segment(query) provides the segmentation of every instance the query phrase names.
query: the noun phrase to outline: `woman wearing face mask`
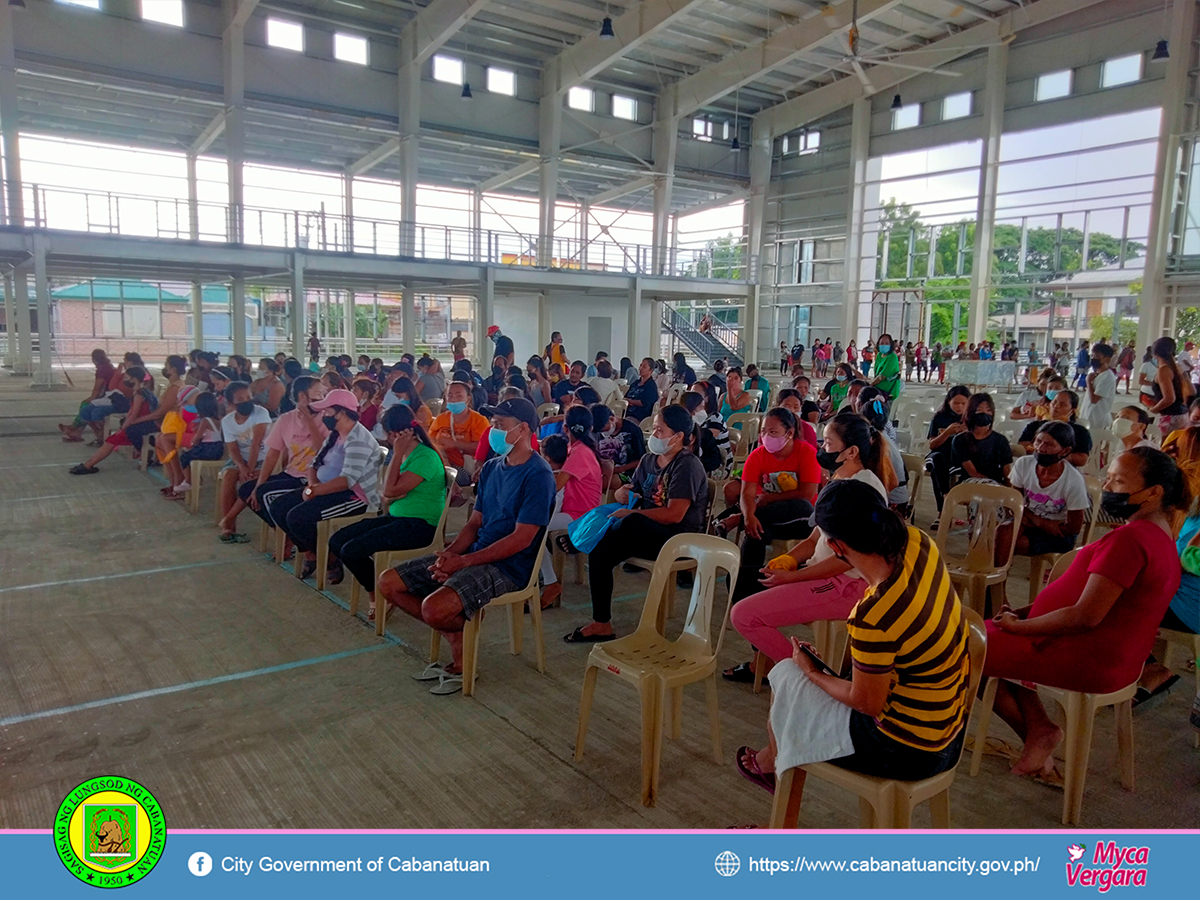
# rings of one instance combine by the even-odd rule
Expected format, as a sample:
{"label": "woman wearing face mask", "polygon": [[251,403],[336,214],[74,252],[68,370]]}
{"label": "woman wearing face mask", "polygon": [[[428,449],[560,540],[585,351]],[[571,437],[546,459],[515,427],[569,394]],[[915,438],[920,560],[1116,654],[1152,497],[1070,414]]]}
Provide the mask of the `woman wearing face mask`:
{"label": "woman wearing face mask", "polygon": [[536,356],[531,356],[527,362],[526,371],[528,377],[527,390],[530,401],[536,406],[551,402],[552,396],[552,385],[543,358]]}
{"label": "woman wearing face mask", "polygon": [[[750,413],[755,411],[754,399],[744,390],[742,373],[740,367],[730,367],[727,372],[727,390],[722,400],[720,415],[726,422],[732,414],[740,413]],[[733,425],[741,431],[741,424]]]}
{"label": "woman wearing face mask", "polygon": [[365,376],[361,376],[355,380],[352,386],[352,391],[359,402],[360,421],[367,430],[372,430],[379,420],[380,406],[383,396],[382,387]]}
{"label": "woman wearing face mask", "polygon": [[[692,417],[696,427],[696,436],[699,442],[691,451],[700,459],[707,474],[712,474],[722,467],[724,459],[714,434],[707,426],[709,418],[705,408],[705,400],[702,393],[690,391],[681,396],[680,403]],[[728,432],[725,430],[725,443],[728,449]],[[723,422],[720,427],[724,430]]]}
{"label": "woman wearing face mask", "polygon": [[615,491],[623,484],[628,484],[646,451],[645,436],[635,420],[614,415],[608,407],[596,406],[591,409],[593,416],[593,433],[597,438],[598,449],[601,459],[611,461],[614,467],[612,478],[606,489]]}
{"label": "woman wearing face mask", "polygon": [[219,538],[223,543],[245,543],[250,540],[245,534],[237,532],[237,517],[246,506],[240,495],[246,485],[256,483],[264,456],[263,447],[267,430],[271,423],[270,414],[253,401],[249,384],[234,382],[226,389],[226,398],[233,410],[220,421],[228,459],[219,476],[222,516],[218,524],[221,530]]}
{"label": "woman wearing face mask", "polygon": [[[458,382],[452,382],[447,391],[446,410],[435,419],[428,435],[445,457],[448,464],[460,469],[460,484],[469,484],[471,475],[475,467],[474,453],[482,435],[489,427],[489,420],[471,408],[471,395],[468,385]],[[467,465],[465,454],[471,456],[471,464]]]}
{"label": "woman wearing face mask", "polygon": [[[720,407],[714,387],[707,381],[698,381],[689,389],[689,393],[694,393],[700,396],[703,401],[699,410],[688,406],[698,424],[709,432],[715,441],[723,463],[728,465],[731,454],[731,446],[727,427],[720,413]],[[703,421],[699,418],[701,411],[704,415]]]}
{"label": "woman wearing face mask", "polygon": [[967,431],[966,414],[971,391],[964,385],[957,385],[948,390],[942,405],[933,416],[927,436],[930,450],[925,459],[925,471],[930,477],[939,514],[942,508],[945,494],[950,490],[951,442],[954,437]]}
{"label": "woman wearing face mask", "polygon": [[496,357],[493,361],[490,375],[483,379],[483,387],[487,392],[489,405],[494,405],[499,402],[499,393],[506,385],[507,366],[502,358]]}
{"label": "woman wearing face mask", "polygon": [[[358,515],[376,507],[379,502],[379,465],[381,450],[376,440],[358,421],[357,402],[350,391],[330,391],[322,400],[311,403],[311,408],[322,415],[321,421],[329,433],[306,476],[306,488],[280,496],[270,507],[270,514],[281,526],[305,560],[301,575],[302,580],[311,577],[316,569],[317,525],[321,520]],[[338,575],[342,564],[331,554],[327,574]]]}
{"label": "woman wearing face mask", "polygon": [[[592,434],[593,412],[585,406],[573,406],[568,410],[564,423],[564,432],[567,442],[566,457],[555,470],[556,491],[562,494],[561,508],[552,515],[547,530],[552,531],[565,530],[570,523],[601,503],[603,492],[599,453]],[[543,610],[552,607],[562,594],[562,588],[554,571],[552,554],[548,552],[543,555],[541,573],[544,587],[540,599]]]}
{"label": "woman wearing face mask", "polygon": [[849,386],[854,374],[851,366],[846,363],[840,363],[835,369],[834,379],[827,384],[825,391],[829,398],[831,410],[835,412],[840,409],[848,396]]}
{"label": "woman wearing face mask", "polygon": [[[429,408],[420,401],[418,392],[412,381],[404,376],[400,376],[393,383],[381,404],[381,413],[385,413],[391,406],[398,404],[406,406],[413,411],[417,422],[428,432],[432,426],[433,418]],[[377,422],[374,431],[376,437],[381,439],[385,436],[382,430],[381,424]]]}
{"label": "woman wearing face mask", "polygon": [[259,376],[251,385],[252,398],[256,404],[266,409],[273,419],[277,417],[280,403],[286,393],[286,389],[280,377],[283,367],[272,358],[261,358],[259,364]]}
{"label": "woman wearing face mask", "polygon": [[[1047,396],[1053,395],[1049,403],[1047,421],[1067,422],[1074,432],[1074,446],[1067,461],[1077,468],[1086,467],[1093,445],[1091,435],[1087,428],[1075,420],[1079,402],[1078,394],[1071,390],[1055,390],[1051,388],[1047,390]],[[1033,445],[1034,439],[1043,422],[1035,421],[1029,423],[1023,430],[1017,441],[1028,453],[1034,452]]]}
{"label": "woman wearing face mask", "polygon": [[[730,617],[735,629],[769,658],[765,675],[773,664],[791,656],[791,643],[780,629],[819,620],[844,620],[868,586],[860,573],[834,557],[825,535],[817,527],[807,538],[787,553],[771,560],[759,577],[766,589],[735,604]],[[860,417],[848,413],[835,417],[825,429],[823,450],[816,457],[833,481],[856,480],[869,485],[886,501],[888,485],[895,485],[896,476],[883,450],[883,436]],[[752,663],[744,663],[722,672],[725,679],[752,684],[755,674]]]}
{"label": "woman wearing face mask", "polygon": [[623,485],[616,493],[615,500],[626,505],[632,493],[636,498],[635,508],[618,510],[611,515],[617,520],[589,555],[589,575],[594,621],[563,637],[567,643],[592,643],[612,640],[615,636],[611,622],[614,567],[632,557],[654,558],[669,538],[683,532],[703,533],[708,502],[707,478],[700,460],[684,448],[689,434],[696,425],[684,406],[670,405],[654,418],[654,427],[648,442],[649,452],[642,458],[629,485]]}
{"label": "woman wearing face mask", "polygon": [[342,564],[331,567],[329,582],[336,585],[343,580],[345,567],[369,594],[368,620],[374,620],[376,575],[373,556],[376,552],[416,549],[428,546],[432,541],[445,504],[446,486],[444,462],[424,430],[416,421],[411,410],[404,406],[394,406],[385,414],[383,425],[393,452],[386,472],[382,495],[386,515],[368,518],[338,530],[330,536],[330,554]]}
{"label": "woman wearing face mask", "polygon": [[1180,370],[1176,357],[1177,349],[1175,341],[1169,337],[1161,337],[1154,341],[1151,348],[1157,368],[1151,387],[1155,401],[1148,409],[1150,413],[1160,415],[1159,426],[1164,435],[1186,425],[1186,404],[1194,392],[1191,382]]}
{"label": "woman wearing face mask", "polygon": [[879,387],[892,401],[897,397],[901,389],[901,365],[899,357],[894,350],[892,337],[888,334],[884,333],[879,336],[878,351],[874,364],[874,377],[871,384]]}
{"label": "woman wearing face mask", "polygon": [[679,383],[683,383],[689,387],[697,380],[694,369],[687,364],[685,356],[682,352],[676,352],[673,357],[673,367],[671,371],[670,384]]}
{"label": "woman wearing face mask", "polygon": [[[1065,553],[1071,551],[1084,524],[1085,511],[1091,506],[1083,476],[1066,461],[1073,449],[1074,432],[1067,423],[1055,421],[1040,424],[1033,443],[1033,453],[1015,460],[1010,473],[1010,484],[1025,496],[1024,511],[1015,549],[1017,555],[1036,556],[1049,553]],[[1004,539],[996,539],[999,546],[1005,546]]]}
{"label": "woman wearing face mask", "polygon": [[1136,681],[1155,641],[1158,628],[1180,585],[1180,569],[1171,524],[1172,518],[1191,503],[1183,474],[1167,454],[1148,447],[1119,453],[1108,469],[1101,506],[1108,515],[1128,522],[1080,549],[1066,572],[1039,594],[1031,606],[1015,611],[1006,605],[987,627],[987,653],[984,676],[1001,678],[994,709],[1024,740],[1024,753],[1012,770],[1013,774],[1052,773],[1054,750],[1062,738],[1062,730],[1048,717],[1035,689],[1024,687],[1019,682],[1031,682],[1078,692],[1111,693]]}
{"label": "woman wearing face mask", "polygon": [[1128,406],[1121,408],[1113,421],[1111,429],[1114,435],[1121,440],[1121,450],[1127,450],[1142,446],[1151,447],[1156,445],[1147,437],[1147,431],[1152,421],[1150,416],[1142,408],[1135,406]]}
{"label": "woman wearing face mask", "polygon": [[851,480],[832,483],[817,501],[816,522],[826,541],[830,559],[860,573],[861,596],[847,616],[853,676],[847,680],[819,671],[805,652],[813,649],[792,637],[787,657],[774,670],[766,749],[740,748],[734,759],[741,775],[774,793],[775,772],[824,760],[842,768],[885,779],[918,780],[952,768],[961,753],[969,703],[968,624],[936,545],[928,535],[903,523],[871,486]]}
{"label": "woman wearing face mask", "polygon": [[810,422],[803,417],[804,407],[803,398],[798,390],[791,388],[784,388],[779,391],[777,398],[778,405],[792,412],[798,420],[801,428],[801,439],[810,444],[816,450],[820,450],[815,430]]}
{"label": "woman wearing face mask", "polygon": [[954,437],[951,443],[951,468],[962,468],[966,477],[987,479],[1006,485],[1013,458],[1010,445],[1006,437],[993,431],[994,404],[989,393],[978,393],[969,398],[966,414],[966,423],[969,430]]}

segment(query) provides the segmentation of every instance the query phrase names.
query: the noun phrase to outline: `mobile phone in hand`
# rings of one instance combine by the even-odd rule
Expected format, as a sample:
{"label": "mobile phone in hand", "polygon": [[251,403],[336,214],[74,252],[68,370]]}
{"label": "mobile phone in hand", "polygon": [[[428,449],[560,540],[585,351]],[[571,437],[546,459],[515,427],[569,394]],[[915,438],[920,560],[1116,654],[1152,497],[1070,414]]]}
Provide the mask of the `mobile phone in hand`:
{"label": "mobile phone in hand", "polygon": [[800,644],[801,651],[811,660],[818,670],[828,675],[835,677],[841,677],[813,651],[806,645]]}

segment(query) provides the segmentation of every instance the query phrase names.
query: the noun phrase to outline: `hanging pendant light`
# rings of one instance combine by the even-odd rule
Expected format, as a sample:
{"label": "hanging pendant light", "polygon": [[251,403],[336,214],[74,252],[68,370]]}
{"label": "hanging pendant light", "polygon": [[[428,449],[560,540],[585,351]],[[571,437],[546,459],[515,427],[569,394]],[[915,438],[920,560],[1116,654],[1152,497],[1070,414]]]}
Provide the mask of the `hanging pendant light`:
{"label": "hanging pendant light", "polygon": [[740,151],[741,148],[739,139],[736,132],[730,144],[730,149],[733,151]]}
{"label": "hanging pendant light", "polygon": [[461,99],[465,101],[473,100],[473,98],[469,82],[464,82],[461,94]]}
{"label": "hanging pendant light", "polygon": [[1167,39],[1160,39],[1157,43],[1154,51],[1150,59],[1151,62],[1155,62],[1164,61],[1169,59],[1169,44]]}
{"label": "hanging pendant light", "polygon": [[900,93],[895,93],[890,109],[894,111],[902,108],[903,106],[901,95]]}
{"label": "hanging pendant light", "polygon": [[739,132],[740,120],[739,114],[740,108],[740,90],[735,93],[735,116],[733,124],[733,137],[730,146],[731,151],[740,151],[741,147],[738,132]]}
{"label": "hanging pendant light", "polygon": [[615,35],[613,28],[612,18],[606,15],[603,20],[599,33],[599,38],[604,40],[613,39]]}
{"label": "hanging pendant light", "polygon": [[27,9],[27,5],[25,0],[8,0],[8,6],[12,8],[19,9]]}

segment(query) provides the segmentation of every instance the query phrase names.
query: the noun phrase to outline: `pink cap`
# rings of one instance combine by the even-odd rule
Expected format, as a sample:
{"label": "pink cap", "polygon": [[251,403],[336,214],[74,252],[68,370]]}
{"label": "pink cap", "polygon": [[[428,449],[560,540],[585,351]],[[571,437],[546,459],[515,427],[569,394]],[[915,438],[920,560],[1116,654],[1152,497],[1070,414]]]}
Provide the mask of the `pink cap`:
{"label": "pink cap", "polygon": [[359,406],[357,398],[351,391],[343,389],[336,389],[330,391],[324,398],[311,404],[311,408],[315,410],[325,410],[335,406],[351,410],[357,410]]}

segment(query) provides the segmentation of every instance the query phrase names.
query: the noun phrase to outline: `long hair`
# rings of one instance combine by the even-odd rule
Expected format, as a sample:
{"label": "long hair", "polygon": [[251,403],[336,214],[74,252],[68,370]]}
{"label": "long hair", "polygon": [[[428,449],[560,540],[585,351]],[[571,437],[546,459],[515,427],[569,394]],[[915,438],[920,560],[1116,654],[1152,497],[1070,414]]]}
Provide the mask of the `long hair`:
{"label": "long hair", "polygon": [[397,403],[385,412],[382,425],[385,432],[396,433],[412,429],[417,441],[441,455],[422,425],[417,420],[412,410],[408,407]]}
{"label": "long hair", "polygon": [[839,541],[859,553],[881,556],[894,564],[907,545],[909,537],[908,526],[899,515],[889,508],[886,500],[869,484],[853,480],[832,481],[823,489],[817,499],[815,515],[816,523],[826,538]]}
{"label": "long hair", "polygon": [[952,410],[950,406],[950,401],[956,397],[961,396],[969,399],[972,396],[970,390],[964,385],[955,385],[948,390],[941,406],[935,415],[951,414]]}
{"label": "long hair", "polygon": [[886,439],[883,434],[860,415],[845,411],[832,418],[827,426],[827,430],[832,429],[847,447],[858,447],[860,460],[863,467],[876,475],[887,491],[894,490],[899,484],[899,479],[892,465],[885,445]]}
{"label": "long hair", "polygon": [[599,452],[592,434],[594,418],[591,409],[586,406],[573,406],[567,411],[564,423],[564,429],[572,441],[580,443],[588,447],[594,454],[598,463],[600,459]]}
{"label": "long hair", "polygon": [[704,381],[698,381],[693,384],[689,392],[694,392],[697,385],[700,385],[702,390],[702,397],[706,413],[710,416],[718,414],[719,408],[715,387],[706,380]]}

